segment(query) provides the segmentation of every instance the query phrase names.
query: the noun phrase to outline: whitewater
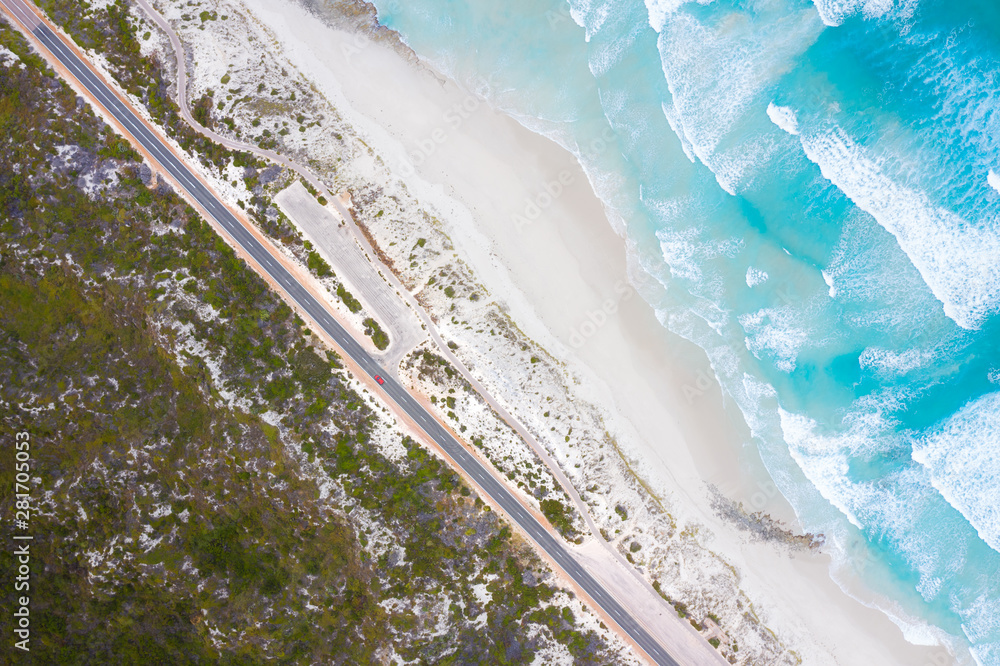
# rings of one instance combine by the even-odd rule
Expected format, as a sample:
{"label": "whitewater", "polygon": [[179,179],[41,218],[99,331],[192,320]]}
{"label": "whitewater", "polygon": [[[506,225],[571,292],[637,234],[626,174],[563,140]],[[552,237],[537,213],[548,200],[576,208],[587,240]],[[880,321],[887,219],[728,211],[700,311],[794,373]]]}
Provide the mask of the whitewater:
{"label": "whitewater", "polygon": [[397,31],[420,56],[524,125],[553,139],[576,155],[631,253],[632,281],[664,326],[704,349],[728,398],[738,407],[774,483],[793,506],[804,530],[825,534],[835,556],[833,577],[858,577],[879,595],[910,641],[925,644],[946,638],[984,665],[1000,665],[1000,175],[1000,4],[984,0],[604,0],[476,2],[375,0],[381,22]]}

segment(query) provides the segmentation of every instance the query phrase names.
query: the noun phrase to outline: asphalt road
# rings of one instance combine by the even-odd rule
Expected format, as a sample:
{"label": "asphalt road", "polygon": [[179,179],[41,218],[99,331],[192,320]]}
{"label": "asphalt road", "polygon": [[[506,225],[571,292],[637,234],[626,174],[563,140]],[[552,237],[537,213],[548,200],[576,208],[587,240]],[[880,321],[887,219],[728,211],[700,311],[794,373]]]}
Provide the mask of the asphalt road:
{"label": "asphalt road", "polygon": [[[77,79],[93,96],[226,231],[357,364],[371,376],[381,375],[386,382],[379,387],[422,428],[570,577],[658,664],[665,666],[680,666],[669,654],[570,554],[520,503],[504,486],[448,433],[400,384],[396,382],[293,276],[284,268],[223,204],[174,154],[80,59],[70,48],[45,25],[41,24],[31,30],[34,35]],[[38,20],[17,0],[0,0],[27,26],[36,26]]]}

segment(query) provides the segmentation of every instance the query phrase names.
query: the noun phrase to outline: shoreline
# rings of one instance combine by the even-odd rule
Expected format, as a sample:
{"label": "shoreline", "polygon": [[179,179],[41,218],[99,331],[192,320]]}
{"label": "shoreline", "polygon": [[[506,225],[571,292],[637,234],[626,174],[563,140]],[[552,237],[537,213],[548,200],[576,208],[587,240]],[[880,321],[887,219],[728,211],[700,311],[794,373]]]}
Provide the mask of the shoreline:
{"label": "shoreline", "polygon": [[[714,514],[704,484],[717,485],[727,497],[757,507],[753,497],[764,492],[766,512],[794,526],[793,512],[784,500],[754,481],[762,472],[754,447],[743,447],[745,425],[734,423],[702,350],[663,329],[650,307],[629,288],[625,241],[615,234],[578,163],[562,148],[491,109],[422,63],[418,68],[387,48],[370,42],[359,45],[356,36],[309,23],[299,7],[244,1],[259,16],[280,14],[297,25],[266,22],[294,61],[403,180],[423,205],[437,210],[446,232],[481,284],[502,301],[519,327],[582,381],[573,392],[601,409],[607,428],[631,460],[643,466],[642,479],[668,500],[671,514],[680,522],[708,526],[711,546],[743,574],[742,584],[764,621],[810,663],[930,663],[930,651],[910,645],[887,617],[846,596],[829,576],[828,557],[811,554],[789,556],[773,545],[751,543]],[[537,206],[546,191],[552,200],[532,224],[517,226],[512,220],[534,201]],[[830,660],[818,659],[817,651],[831,652]],[[553,182],[564,186],[558,195],[552,196]]]}

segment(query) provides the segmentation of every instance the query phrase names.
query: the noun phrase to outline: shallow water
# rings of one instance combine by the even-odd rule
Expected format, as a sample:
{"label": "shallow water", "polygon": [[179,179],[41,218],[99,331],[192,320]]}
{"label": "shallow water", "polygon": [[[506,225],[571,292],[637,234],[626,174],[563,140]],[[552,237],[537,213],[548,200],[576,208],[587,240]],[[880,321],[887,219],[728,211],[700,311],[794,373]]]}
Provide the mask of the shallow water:
{"label": "shallow water", "polygon": [[725,390],[740,408],[768,470],[809,531],[825,533],[837,556],[836,576],[856,575],[887,600],[909,640],[923,644],[943,641],[982,664],[1000,664],[1000,194],[1000,4],[984,0],[699,0],[575,0],[570,4],[553,0],[375,0],[382,23],[399,31],[415,52],[534,131],[546,134],[577,154],[618,231],[633,241],[633,268],[655,279],[634,279],[665,326],[704,347]]}

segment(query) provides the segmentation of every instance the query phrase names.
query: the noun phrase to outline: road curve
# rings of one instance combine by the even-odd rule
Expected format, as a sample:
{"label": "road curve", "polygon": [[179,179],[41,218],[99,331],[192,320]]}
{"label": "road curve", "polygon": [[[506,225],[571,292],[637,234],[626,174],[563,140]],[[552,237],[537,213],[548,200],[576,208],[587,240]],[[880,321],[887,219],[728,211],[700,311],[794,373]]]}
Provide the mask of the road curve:
{"label": "road curve", "polygon": [[115,93],[21,0],[0,0],[7,9],[77,80],[92,96],[174,179],[285,292],[370,376],[380,375],[385,379],[381,388],[513,520],[610,616],[654,662],[662,666],[679,666],[678,662],[624,609],[520,503],[498,480],[463,447],[390,375],[375,360],[283,266],[278,262],[221,201]]}
{"label": "road curve", "polygon": [[213,141],[233,150],[256,154],[294,171],[313,187],[333,198],[327,187],[310,171],[296,162],[273,151],[251,144],[228,138],[202,125],[194,119],[187,101],[187,67],[185,53],[178,35],[166,19],[146,0],[133,0],[168,37],[174,50],[177,67],[177,98],[182,118],[195,130]]}

